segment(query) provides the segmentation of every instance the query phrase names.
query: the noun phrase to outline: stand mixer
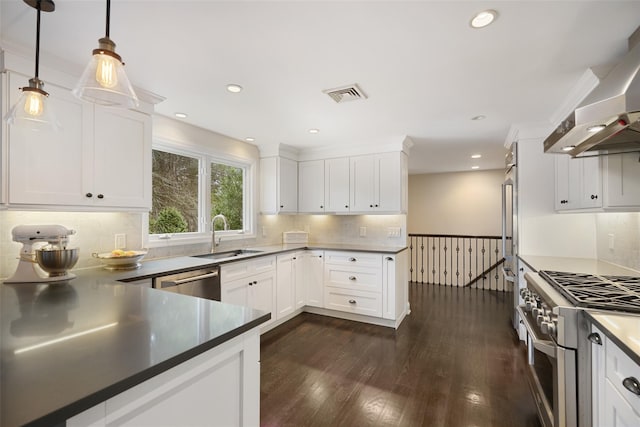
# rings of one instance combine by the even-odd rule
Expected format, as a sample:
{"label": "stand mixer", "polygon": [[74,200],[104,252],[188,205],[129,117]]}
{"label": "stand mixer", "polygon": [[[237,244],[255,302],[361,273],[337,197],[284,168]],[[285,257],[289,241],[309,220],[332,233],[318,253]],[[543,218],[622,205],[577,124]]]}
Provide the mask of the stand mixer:
{"label": "stand mixer", "polygon": [[[13,276],[7,279],[4,283],[34,283],[67,281],[77,276],[67,271],[74,266],[78,258],[78,249],[67,249],[67,245],[69,236],[75,234],[75,230],[69,229],[61,225],[20,225],[12,228],[12,241],[22,243],[18,266]],[[34,245],[41,243],[50,246],[45,249],[35,249]]]}

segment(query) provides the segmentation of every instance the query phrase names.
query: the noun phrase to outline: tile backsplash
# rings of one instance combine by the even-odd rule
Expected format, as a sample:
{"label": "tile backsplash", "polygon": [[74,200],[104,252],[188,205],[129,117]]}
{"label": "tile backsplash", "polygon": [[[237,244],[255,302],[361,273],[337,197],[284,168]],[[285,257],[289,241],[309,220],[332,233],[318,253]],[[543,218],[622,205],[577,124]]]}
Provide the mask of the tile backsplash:
{"label": "tile backsplash", "polygon": [[597,248],[597,253],[598,259],[634,269],[640,271],[640,213],[635,212],[633,213],[597,213],[596,218]]}
{"label": "tile backsplash", "polygon": [[[80,247],[80,256],[75,268],[88,268],[101,266],[100,262],[90,255],[95,252],[106,252],[115,248],[115,234],[126,234],[126,246],[130,249],[141,249],[144,244],[144,214],[140,213],[57,212],[0,211],[0,279],[10,276],[15,270],[21,245],[11,240],[11,231],[14,226],[22,224],[59,224],[76,230],[76,234],[71,237],[71,246]],[[242,247],[275,244],[282,243],[282,232],[296,230],[309,232],[309,242],[320,243],[335,243],[370,244],[382,246],[402,246],[406,244],[406,215],[258,215],[256,239],[223,240],[218,250],[222,251]],[[145,259],[154,259],[208,252],[212,246],[208,242],[192,245],[157,247],[151,248]],[[399,231],[399,235],[389,237],[389,231]]]}

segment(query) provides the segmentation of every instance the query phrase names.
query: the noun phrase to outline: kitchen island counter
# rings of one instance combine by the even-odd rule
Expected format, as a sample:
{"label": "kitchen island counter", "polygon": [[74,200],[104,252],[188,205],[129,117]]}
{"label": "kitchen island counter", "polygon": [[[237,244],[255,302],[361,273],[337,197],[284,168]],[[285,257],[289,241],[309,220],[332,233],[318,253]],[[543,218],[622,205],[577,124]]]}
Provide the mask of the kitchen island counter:
{"label": "kitchen island counter", "polygon": [[269,319],[270,315],[248,308],[160,291],[142,286],[132,286],[102,277],[94,271],[79,272],[77,278],[58,284],[0,284],[1,323],[0,342],[0,426],[5,427],[21,425],[53,425],[64,423],[67,419],[251,330]]}

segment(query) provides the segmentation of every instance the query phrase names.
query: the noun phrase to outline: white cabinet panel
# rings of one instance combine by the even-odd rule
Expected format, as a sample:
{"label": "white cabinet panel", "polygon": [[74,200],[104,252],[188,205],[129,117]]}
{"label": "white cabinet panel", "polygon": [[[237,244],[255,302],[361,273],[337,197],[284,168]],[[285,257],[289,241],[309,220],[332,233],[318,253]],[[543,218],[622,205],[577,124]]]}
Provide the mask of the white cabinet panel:
{"label": "white cabinet panel", "polygon": [[350,157],[350,171],[351,175],[350,184],[350,212],[366,212],[374,210],[374,206],[376,197],[375,193],[376,187],[375,164],[374,157],[369,155]]}
{"label": "white cabinet panel", "polygon": [[302,213],[320,213],[325,211],[325,160],[315,160],[313,161],[304,161],[298,163],[298,211]]}
{"label": "white cabinet panel", "polygon": [[408,173],[406,155],[400,152],[386,153],[354,157],[350,158],[351,183],[350,194],[351,212],[387,212],[391,213],[406,212],[407,198]]}
{"label": "white cabinet panel", "polygon": [[261,212],[266,214],[285,213],[293,213],[297,212],[298,187],[297,163],[296,161],[280,157],[269,157],[260,159],[260,198]]}
{"label": "white cabinet panel", "polygon": [[640,207],[640,165],[638,153],[627,153],[607,156],[603,159],[604,167],[604,173],[605,203],[607,207]]}
{"label": "white cabinet panel", "polygon": [[[48,102],[50,107],[54,109],[61,128],[58,132],[41,132],[14,126],[8,126],[9,178],[9,204],[81,205],[85,202],[83,183],[84,175],[91,172],[89,164],[85,164],[85,158],[92,147],[84,142],[92,136],[92,110],[71,95],[67,89],[47,84],[46,89],[50,94]],[[24,84],[27,78],[18,74],[8,73],[8,85],[11,89],[9,99],[10,106],[16,103],[20,95],[19,86]]]}
{"label": "white cabinet panel", "polygon": [[338,213],[349,212],[350,194],[350,181],[349,158],[345,158],[325,159],[325,211]]}
{"label": "white cabinet panel", "polygon": [[145,207],[151,210],[151,140],[151,121],[148,115],[129,110],[104,109],[95,107],[95,141],[93,165],[94,178],[92,184],[85,189],[87,193],[94,193],[97,205],[102,205],[126,207]]}
{"label": "white cabinet panel", "polygon": [[[313,251],[309,250],[303,253],[298,259],[300,268],[296,269],[297,305],[299,309],[300,303],[315,307],[324,307],[324,252],[316,250]],[[305,292],[304,301],[298,296],[300,292]]]}
{"label": "white cabinet panel", "polygon": [[296,307],[296,265],[297,259],[296,254],[291,254],[277,255],[277,270],[276,301],[276,319],[280,319],[294,312]]}

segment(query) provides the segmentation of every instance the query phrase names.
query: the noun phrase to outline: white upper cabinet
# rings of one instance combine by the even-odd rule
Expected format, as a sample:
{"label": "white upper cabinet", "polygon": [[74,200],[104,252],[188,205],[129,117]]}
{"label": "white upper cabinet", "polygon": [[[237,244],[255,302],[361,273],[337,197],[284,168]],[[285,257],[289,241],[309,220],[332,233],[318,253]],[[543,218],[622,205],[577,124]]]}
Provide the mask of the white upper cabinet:
{"label": "white upper cabinet", "polygon": [[636,208],[640,207],[640,154],[636,153],[625,153],[605,156],[603,160],[605,196],[605,204],[607,207],[618,208],[629,207]]}
{"label": "white upper cabinet", "polygon": [[298,164],[296,161],[281,157],[269,157],[260,159],[260,176],[261,212],[266,214],[285,213],[296,213],[298,210]]}
{"label": "white upper cabinet", "polygon": [[600,162],[598,157],[579,158],[573,159],[567,155],[557,155],[555,158],[555,209],[559,211],[581,209],[586,209],[601,208],[603,204],[602,185],[600,167]]}
{"label": "white upper cabinet", "polygon": [[350,211],[350,186],[349,157],[329,159],[324,161],[325,165],[325,211],[335,213],[344,213]]}
{"label": "white upper cabinet", "polygon": [[[62,128],[57,132],[39,132],[8,125],[8,150],[9,154],[8,179],[8,202],[10,206],[26,207],[48,205],[68,208],[110,210],[149,210],[151,206],[151,117],[147,114],[126,110],[109,110],[80,101],[73,97],[68,89],[47,83],[46,89],[50,94],[49,101]],[[26,77],[8,72],[9,87],[17,88]],[[16,88],[9,93],[9,104],[14,105],[20,94]]]}
{"label": "white upper cabinet", "polygon": [[407,189],[408,173],[406,155],[400,152],[394,152],[380,154],[351,157],[350,162],[351,181],[350,196],[351,212],[372,212],[389,213],[406,212],[407,206]]}
{"label": "white upper cabinet", "polygon": [[298,163],[298,211],[302,213],[321,213],[325,211],[325,160],[314,160],[312,161],[303,161]]}

